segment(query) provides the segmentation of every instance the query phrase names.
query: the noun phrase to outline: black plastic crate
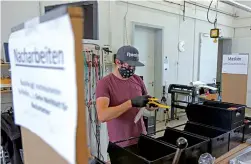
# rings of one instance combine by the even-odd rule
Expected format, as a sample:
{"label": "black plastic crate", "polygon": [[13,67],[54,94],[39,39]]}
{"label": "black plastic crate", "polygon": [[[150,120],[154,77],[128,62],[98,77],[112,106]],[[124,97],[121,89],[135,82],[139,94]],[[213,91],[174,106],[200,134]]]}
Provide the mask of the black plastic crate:
{"label": "black plastic crate", "polygon": [[175,148],[164,144],[156,140],[144,135],[142,135],[138,138],[130,139],[133,140],[138,141],[138,143],[125,147],[119,145],[126,141],[122,141],[113,143],[110,142],[108,147],[108,151],[110,158],[112,164],[171,164],[175,154],[176,150]]}
{"label": "black plastic crate", "polygon": [[242,121],[243,123],[245,116],[245,111],[246,105],[237,104],[224,102],[212,101],[205,101],[203,104],[207,106],[217,107],[218,108],[222,108],[228,110],[228,108],[237,108],[237,110],[233,110],[232,115],[232,123],[234,124]]}
{"label": "black plastic crate", "polygon": [[245,120],[244,123],[244,137],[243,141],[245,142],[247,139],[251,138],[251,119],[249,120]]}
{"label": "black plastic crate", "polygon": [[[211,101],[207,101],[203,103],[206,105],[196,104],[188,104],[187,108],[186,109],[186,113],[189,121],[195,122],[206,125],[218,128],[229,130],[231,130],[238,127],[242,125],[244,120],[245,114],[245,106],[243,105],[234,104],[226,103],[222,103]],[[238,109],[233,110],[227,109],[231,107],[234,107]]]}
{"label": "black plastic crate", "polygon": [[230,131],[230,135],[228,136],[230,136],[229,141],[229,150],[230,150],[236,147],[242,143],[243,142],[244,134],[244,125],[241,126],[236,128]]}
{"label": "black plastic crate", "polygon": [[246,106],[247,105],[236,104],[227,102],[213,101],[208,100],[202,103],[205,105],[210,106],[223,108],[228,109],[226,108],[234,107],[239,108],[244,106],[245,108]]}
{"label": "black plastic crate", "polygon": [[[183,137],[187,139],[188,143],[188,147],[183,152],[179,161],[179,164],[189,164],[198,163],[199,158],[201,154],[208,152],[208,147],[209,139],[204,138],[197,136],[191,135],[193,134],[188,134],[185,132],[175,129],[167,127],[163,136],[156,138],[156,139],[168,144],[170,144],[174,147],[176,147],[176,142],[179,137]],[[158,131],[156,135],[161,134]]]}
{"label": "black plastic crate", "polygon": [[191,134],[196,135],[203,137],[208,138],[210,141],[208,145],[208,152],[213,156],[217,158],[218,157],[228,152],[229,136],[229,132],[211,127],[195,123],[191,122],[187,122],[183,130]]}

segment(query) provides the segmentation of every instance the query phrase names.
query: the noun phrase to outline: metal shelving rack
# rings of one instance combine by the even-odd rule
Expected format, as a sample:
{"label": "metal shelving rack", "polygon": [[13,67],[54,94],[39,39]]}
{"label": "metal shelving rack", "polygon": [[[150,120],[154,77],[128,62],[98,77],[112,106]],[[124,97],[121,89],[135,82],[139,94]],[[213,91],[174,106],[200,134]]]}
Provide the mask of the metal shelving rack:
{"label": "metal shelving rack", "polygon": [[1,164],[11,164],[10,161],[8,153],[5,151],[4,150],[2,146],[0,146],[0,158]]}

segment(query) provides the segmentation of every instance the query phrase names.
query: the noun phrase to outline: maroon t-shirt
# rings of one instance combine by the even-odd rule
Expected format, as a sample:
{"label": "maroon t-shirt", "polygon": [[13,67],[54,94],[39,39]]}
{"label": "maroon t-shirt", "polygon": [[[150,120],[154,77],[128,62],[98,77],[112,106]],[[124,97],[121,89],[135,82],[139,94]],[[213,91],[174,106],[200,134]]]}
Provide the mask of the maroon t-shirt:
{"label": "maroon t-shirt", "polygon": [[[117,77],[112,73],[111,73],[99,81],[97,85],[96,92],[96,98],[102,97],[106,97],[110,99],[109,107],[117,106],[137,96],[146,95],[147,93],[146,88],[142,80],[139,76],[135,75],[126,80],[122,80]],[[134,123],[134,119],[137,114],[139,110],[138,108],[132,108],[118,117],[107,122],[109,141],[114,142],[127,139],[131,137],[138,137],[142,133],[146,134],[146,131],[143,120],[143,116],[137,123]],[[125,146],[135,143],[132,141],[127,141],[119,145]]]}

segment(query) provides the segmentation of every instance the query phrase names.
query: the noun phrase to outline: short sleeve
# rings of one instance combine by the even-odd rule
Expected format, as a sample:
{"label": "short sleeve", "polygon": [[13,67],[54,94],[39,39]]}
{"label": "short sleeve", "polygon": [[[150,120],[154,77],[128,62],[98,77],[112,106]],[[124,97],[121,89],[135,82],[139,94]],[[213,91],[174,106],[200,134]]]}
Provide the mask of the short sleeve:
{"label": "short sleeve", "polygon": [[139,77],[139,81],[142,89],[142,95],[147,95],[148,93],[145,85],[142,79]]}
{"label": "short sleeve", "polygon": [[102,79],[98,81],[96,89],[96,99],[100,97],[106,97],[110,99],[110,94],[109,87],[105,79]]}

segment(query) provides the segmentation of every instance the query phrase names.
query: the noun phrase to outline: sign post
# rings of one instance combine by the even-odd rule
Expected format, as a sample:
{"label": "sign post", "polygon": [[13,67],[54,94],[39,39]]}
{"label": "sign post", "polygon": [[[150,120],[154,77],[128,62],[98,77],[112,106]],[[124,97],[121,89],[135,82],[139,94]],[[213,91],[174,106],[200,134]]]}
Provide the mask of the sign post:
{"label": "sign post", "polygon": [[23,149],[24,147],[24,158],[25,162],[30,164],[34,163],[38,164],[53,163],[76,163],[81,164],[87,163],[87,150],[85,112],[84,95],[83,63],[82,52],[83,20],[81,8],[72,8],[62,7],[39,17],[26,22],[12,29],[12,33],[9,40],[9,49],[10,53],[12,77],[13,99],[15,122],[21,126]]}
{"label": "sign post", "polygon": [[222,74],[222,101],[227,102],[241,104],[246,105],[247,93],[248,70],[249,61],[248,56],[249,58],[249,54],[233,54],[231,55],[223,55]]}

